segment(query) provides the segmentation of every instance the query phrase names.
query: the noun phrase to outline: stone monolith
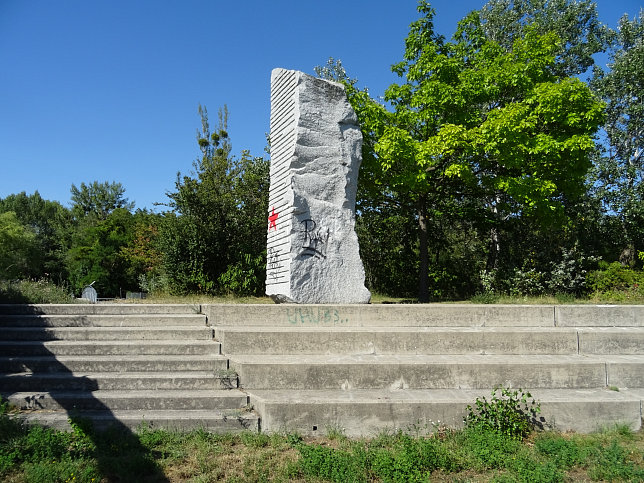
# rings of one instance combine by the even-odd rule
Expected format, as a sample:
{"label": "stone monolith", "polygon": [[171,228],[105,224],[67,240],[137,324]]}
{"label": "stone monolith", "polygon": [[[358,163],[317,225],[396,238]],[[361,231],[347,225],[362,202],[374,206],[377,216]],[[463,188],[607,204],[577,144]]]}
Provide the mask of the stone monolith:
{"label": "stone monolith", "polygon": [[266,293],[277,302],[312,303],[369,303],[371,293],[364,287],[364,272],[355,231],[355,206],[358,172],[361,161],[362,137],[356,115],[348,101],[343,85],[291,70],[273,69],[271,77],[271,109],[270,132],[271,156],[267,248],[267,270]]}

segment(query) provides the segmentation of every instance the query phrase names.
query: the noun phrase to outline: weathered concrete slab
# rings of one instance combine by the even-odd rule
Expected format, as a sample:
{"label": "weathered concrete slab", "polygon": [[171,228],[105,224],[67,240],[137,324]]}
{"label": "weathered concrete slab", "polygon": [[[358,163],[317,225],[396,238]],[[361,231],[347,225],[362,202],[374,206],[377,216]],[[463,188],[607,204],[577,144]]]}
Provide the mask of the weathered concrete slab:
{"label": "weathered concrete slab", "polygon": [[236,326],[339,327],[401,327],[405,326],[418,327],[554,327],[554,306],[540,305],[486,305],[464,304],[417,304],[323,305],[267,304],[247,305],[225,304],[221,305],[205,304],[201,308],[207,316],[210,325],[215,326],[231,325]]}
{"label": "weathered concrete slab", "polygon": [[394,391],[366,390],[336,391],[294,391],[267,390],[250,392],[250,401],[261,416],[262,431],[271,432],[290,432],[295,431],[306,436],[324,436],[329,432],[338,430],[350,437],[372,437],[384,431],[409,430],[414,432],[431,433],[435,423],[457,428],[462,426],[467,404],[471,404],[480,393],[476,391],[460,390],[416,390]]}
{"label": "weathered concrete slab", "polygon": [[541,402],[541,414],[549,424],[557,430],[564,431],[571,430],[582,433],[590,433],[614,428],[618,425],[625,425],[636,432],[642,428],[641,396],[630,391],[622,391],[618,392],[599,388],[600,389],[565,391],[534,389],[531,394]]}
{"label": "weathered concrete slab", "polygon": [[358,241],[355,231],[355,206],[358,172],[361,161],[362,134],[357,122],[357,117],[346,97],[343,85],[310,76],[298,71],[274,68],[271,75],[271,120],[270,124],[271,154],[269,207],[268,217],[266,293],[278,302],[313,303],[368,303],[371,295],[364,285],[364,270],[359,256]]}
{"label": "weathered concrete slab", "polygon": [[0,373],[21,372],[39,373],[44,372],[85,372],[89,373],[114,371],[122,373],[131,372],[157,371],[162,372],[195,370],[196,371],[212,371],[228,369],[228,359],[220,355],[165,355],[124,355],[120,356],[106,355],[76,356],[20,356],[0,357]]}
{"label": "weathered concrete slab", "polygon": [[0,341],[0,353],[4,356],[12,356],[21,355],[25,356],[48,355],[64,356],[113,355],[117,356],[124,355],[194,355],[221,354],[221,344],[212,340],[142,340],[110,341],[71,341],[67,340],[47,341],[36,341],[32,340],[18,341],[13,341]]}
{"label": "weathered concrete slab", "polygon": [[201,306],[198,304],[149,304],[145,303],[135,304],[107,303],[98,303],[96,304],[0,304],[0,314],[5,315],[40,315],[44,314],[51,315],[122,315],[145,314],[197,314],[201,312]]}
{"label": "weathered concrete slab", "polygon": [[412,355],[399,355],[319,355],[275,356],[271,355],[251,356],[230,356],[230,366],[238,372],[242,387],[249,390],[260,389],[329,389],[333,390],[346,389],[476,389],[496,386],[573,389],[606,387],[606,363],[604,359],[575,356],[540,356]]}
{"label": "weathered concrete slab", "polygon": [[[374,436],[383,431],[402,430],[420,434],[432,432],[439,425],[457,428],[462,426],[467,404],[473,404],[477,397],[490,398],[491,390],[440,389],[436,390],[412,390],[390,391],[375,390],[321,391],[312,390],[296,391],[265,390],[250,392],[250,401],[262,416],[262,431],[272,432],[296,431],[304,435],[321,436],[332,430],[339,430],[351,437]],[[570,430],[585,433],[613,427],[617,424],[625,424],[635,431],[641,429],[640,395],[627,392],[616,392],[603,389],[567,390],[530,389],[531,394],[540,402],[542,415],[547,426],[562,431]]]}
{"label": "weathered concrete slab", "polygon": [[[83,411],[82,418],[91,420],[96,428],[100,430],[115,426],[124,427],[135,430],[143,423],[152,428],[163,428],[171,430],[184,430],[202,429],[213,432],[222,433],[235,433],[245,431],[258,431],[258,416],[251,412],[240,410],[174,410],[158,411],[120,410],[118,411]],[[36,411],[23,414],[18,417],[29,423],[33,423],[61,430],[70,431],[69,415],[65,412],[42,412]]]}
{"label": "weathered concrete slab", "polygon": [[114,315],[90,315],[6,315],[0,316],[0,327],[158,327],[193,326],[206,325],[206,316],[202,314],[160,314],[152,316],[148,314]]}
{"label": "weathered concrete slab", "polygon": [[622,356],[610,356],[607,362],[607,386],[615,386],[619,388],[644,388],[644,356],[630,355]]}
{"label": "weathered concrete slab", "polygon": [[644,306],[640,305],[564,305],[560,306],[555,306],[556,325],[563,327],[599,327],[603,326],[608,327],[644,327]]}
{"label": "weathered concrete slab", "polygon": [[248,403],[248,396],[240,391],[233,389],[228,391],[216,390],[143,390],[109,391],[99,390],[91,392],[19,392],[8,395],[6,399],[17,408],[27,410],[62,410],[76,407],[85,410],[96,410],[108,407],[112,410],[194,410],[216,410],[246,407]]}
{"label": "weathered concrete slab", "polygon": [[598,327],[594,328],[582,328],[578,329],[579,337],[579,349],[581,354],[644,354],[644,327]]}
{"label": "weathered concrete slab", "polygon": [[209,327],[183,327],[146,328],[136,327],[28,327],[7,327],[0,330],[0,340],[31,341],[65,340],[72,341],[85,341],[89,340],[100,341],[145,340],[158,340],[162,339],[173,340],[211,340],[213,336],[213,329]]}
{"label": "weathered concrete slab", "polygon": [[131,390],[169,390],[173,389],[184,390],[228,389],[237,387],[237,378],[224,375],[218,376],[212,371],[174,371],[170,373],[164,372],[134,372],[120,373],[116,372],[92,373],[24,373],[0,374],[0,393],[5,394],[16,392],[47,391],[68,391],[77,390],[81,391],[110,390],[124,391]]}
{"label": "weathered concrete slab", "polygon": [[317,327],[245,327],[217,326],[215,336],[223,345],[226,355],[245,354],[453,354],[564,354],[573,355],[578,353],[577,329],[555,328],[517,328],[471,327],[458,328],[450,327],[335,327],[331,328]]}

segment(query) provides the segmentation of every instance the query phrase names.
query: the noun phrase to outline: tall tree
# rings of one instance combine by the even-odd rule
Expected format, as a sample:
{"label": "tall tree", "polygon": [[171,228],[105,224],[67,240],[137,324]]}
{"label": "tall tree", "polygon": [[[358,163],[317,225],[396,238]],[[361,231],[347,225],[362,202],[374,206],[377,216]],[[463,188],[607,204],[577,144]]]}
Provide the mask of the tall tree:
{"label": "tall tree", "polygon": [[254,294],[263,291],[263,275],[265,271],[265,238],[268,186],[268,163],[261,158],[254,158],[245,152],[239,160],[231,155],[231,145],[227,130],[227,108],[220,109],[216,130],[211,130],[206,108],[199,106],[202,127],[197,133],[197,139],[202,155],[193,163],[194,171],[190,176],[177,175],[176,191],[167,194],[172,213],[168,213],[160,228],[159,245],[163,255],[163,264],[173,291],[183,293],[191,292],[214,293],[225,291],[227,285]]}
{"label": "tall tree", "polygon": [[126,291],[135,290],[138,286],[137,280],[130,269],[129,262],[121,249],[131,244],[134,234],[134,216],[126,208],[116,208],[107,215],[105,219],[79,225],[73,234],[71,247],[67,254],[66,262],[70,276],[70,282],[75,293],[79,295],[85,285],[95,282],[94,286],[101,297],[117,297],[124,296]]}
{"label": "tall tree", "polygon": [[555,33],[559,40],[555,61],[549,68],[558,77],[574,76],[586,72],[594,63],[592,55],[604,51],[608,44],[611,31],[599,21],[596,3],[591,0],[489,0],[479,13],[483,29],[487,38],[496,42],[507,50],[511,50],[516,40],[521,39],[525,34],[528,28],[540,34]]}
{"label": "tall tree", "polygon": [[420,270],[419,297],[423,301],[428,299],[429,256],[428,251],[429,219],[447,212],[454,214],[474,208],[480,224],[489,230],[491,242],[488,267],[496,267],[500,250],[499,230],[511,217],[534,216],[546,223],[562,211],[562,199],[583,192],[583,179],[590,165],[589,153],[594,146],[592,136],[602,118],[602,106],[582,82],[571,78],[560,79],[552,72],[558,43],[555,34],[540,35],[536,29],[527,29],[524,36],[515,40],[510,50],[487,37],[476,12],[460,22],[454,42],[447,42],[433,30],[434,11],[426,1],[420,1],[418,8],[422,18],[412,24],[405,45],[404,60],[392,68],[405,82],[387,88],[385,99],[394,107],[391,112],[369,99],[365,92],[351,91],[351,98],[365,132],[365,146],[374,150],[364,157],[372,182],[413,199],[416,206],[419,231]]}
{"label": "tall tree", "polygon": [[94,217],[99,220],[105,220],[110,213],[117,209],[122,208],[126,209],[130,212],[134,207],[134,202],[130,202],[124,197],[125,189],[121,183],[113,182],[111,183],[94,181],[87,185],[82,181],[79,188],[72,184],[71,189],[72,213],[78,219],[85,217]]}
{"label": "tall tree", "polygon": [[597,188],[599,197],[603,200],[608,210],[618,216],[626,243],[620,257],[623,262],[631,264],[636,260],[636,250],[644,250],[644,65],[644,10],[640,10],[638,17],[631,20],[626,16],[621,18],[609,56],[610,60],[607,71],[596,66],[591,85],[599,94],[606,103],[606,121],[603,131],[605,135],[597,161]]}
{"label": "tall tree", "polygon": [[21,278],[32,271],[34,256],[37,251],[37,245],[35,233],[23,224],[19,220],[14,212],[9,211],[0,214],[0,280],[4,279]]}
{"label": "tall tree", "polygon": [[33,231],[38,249],[32,256],[31,271],[21,275],[28,278],[45,277],[60,284],[68,278],[65,269],[64,258],[69,245],[71,215],[69,210],[56,201],[44,200],[37,191],[28,196],[25,192],[10,195],[0,201],[0,213],[10,211],[14,212],[22,224],[28,227]]}
{"label": "tall tree", "polygon": [[139,287],[143,292],[161,292],[167,288],[164,284],[165,279],[162,268],[162,255],[158,247],[159,227],[163,219],[163,215],[149,212],[145,210],[137,210],[134,214],[132,239],[120,248],[120,254],[126,262],[129,279],[138,281]]}

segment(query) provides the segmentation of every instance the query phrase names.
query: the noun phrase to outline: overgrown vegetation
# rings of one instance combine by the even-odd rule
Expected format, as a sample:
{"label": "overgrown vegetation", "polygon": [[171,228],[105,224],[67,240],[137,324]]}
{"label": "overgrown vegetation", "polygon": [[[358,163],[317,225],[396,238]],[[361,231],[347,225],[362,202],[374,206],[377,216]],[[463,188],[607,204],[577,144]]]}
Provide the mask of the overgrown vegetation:
{"label": "overgrown vegetation", "polygon": [[96,432],[83,420],[74,422],[70,433],[22,424],[8,415],[8,405],[0,405],[0,480],[11,482],[182,481],[333,481],[337,482],[452,481],[538,482],[587,481],[641,481],[644,477],[644,434],[632,432],[624,427],[592,435],[562,434],[550,431],[531,433],[523,439],[474,422],[457,431],[436,425],[430,436],[418,436],[411,432],[384,433],[372,439],[349,439],[337,430],[330,430],[326,438],[307,440],[295,434],[212,434],[202,430],[182,433],[140,427],[134,435],[118,431]]}
{"label": "overgrown vegetation", "polygon": [[19,304],[25,303],[38,304],[45,304],[54,303],[58,304],[65,303],[73,303],[75,298],[70,291],[47,280],[32,281],[26,280],[12,282],[0,281],[0,303]]}

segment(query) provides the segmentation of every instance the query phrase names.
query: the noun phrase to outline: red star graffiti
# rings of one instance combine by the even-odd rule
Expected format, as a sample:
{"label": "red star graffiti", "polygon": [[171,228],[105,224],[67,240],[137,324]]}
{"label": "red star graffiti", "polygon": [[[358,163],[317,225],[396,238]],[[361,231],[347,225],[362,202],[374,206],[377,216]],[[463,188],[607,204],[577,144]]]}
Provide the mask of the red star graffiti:
{"label": "red star graffiti", "polygon": [[279,215],[280,214],[276,213],[274,207],[272,207],[272,211],[270,216],[268,217],[269,223],[270,221],[268,230],[270,231],[273,227],[276,231],[277,230],[276,221]]}

